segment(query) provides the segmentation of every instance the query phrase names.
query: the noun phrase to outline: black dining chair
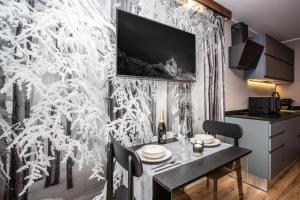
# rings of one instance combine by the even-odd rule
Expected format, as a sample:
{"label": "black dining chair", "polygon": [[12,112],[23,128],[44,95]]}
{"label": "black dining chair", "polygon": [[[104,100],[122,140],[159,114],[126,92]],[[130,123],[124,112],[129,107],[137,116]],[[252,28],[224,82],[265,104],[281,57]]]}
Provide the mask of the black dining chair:
{"label": "black dining chair", "polygon": [[[203,126],[204,131],[210,134],[223,136],[234,139],[234,146],[239,146],[239,141],[238,141],[242,136],[243,134],[242,129],[239,125],[230,123],[219,122],[217,121],[208,120],[204,121]],[[234,162],[224,167],[215,170],[207,175],[207,188],[209,188],[209,183],[210,179],[212,179],[214,184],[213,195],[213,200],[217,200],[217,180],[233,172],[234,171],[236,171],[238,187],[239,195],[239,199],[242,200],[243,198],[242,178],[241,171],[241,163],[240,159],[239,159]]]}
{"label": "black dining chair", "polygon": [[[106,200],[134,200],[134,186],[133,177],[140,177],[143,173],[142,161],[136,152],[124,146],[114,139],[114,138],[111,134],[110,137],[111,141],[108,143],[107,156],[107,169],[106,173],[107,185],[107,195]],[[113,174],[114,158],[128,173],[128,189],[123,185],[117,188],[115,192],[113,192]]]}

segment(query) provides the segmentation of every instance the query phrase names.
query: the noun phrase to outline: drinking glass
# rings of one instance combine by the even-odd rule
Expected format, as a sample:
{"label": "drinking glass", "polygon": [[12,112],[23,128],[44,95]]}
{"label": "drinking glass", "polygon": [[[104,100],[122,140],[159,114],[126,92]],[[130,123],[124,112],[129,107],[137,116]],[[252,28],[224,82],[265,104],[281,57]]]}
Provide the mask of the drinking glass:
{"label": "drinking glass", "polygon": [[173,124],[172,126],[173,138],[177,139],[177,141],[180,133],[180,125],[176,124]]}
{"label": "drinking glass", "polygon": [[187,139],[187,134],[188,130],[183,126],[181,124],[179,131],[180,129],[178,136],[179,145],[178,154],[178,159],[184,161],[186,161],[190,159],[191,149],[191,145]]}
{"label": "drinking glass", "polygon": [[179,144],[178,155],[177,155],[179,160],[184,161],[186,161],[190,160],[191,148],[192,147],[188,141],[182,137],[181,138],[179,141]]}

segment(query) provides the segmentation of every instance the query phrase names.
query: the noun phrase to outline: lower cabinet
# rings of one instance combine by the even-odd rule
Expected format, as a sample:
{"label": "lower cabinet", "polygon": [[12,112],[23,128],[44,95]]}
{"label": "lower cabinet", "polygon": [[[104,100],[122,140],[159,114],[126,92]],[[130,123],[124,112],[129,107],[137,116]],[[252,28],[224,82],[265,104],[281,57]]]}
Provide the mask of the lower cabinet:
{"label": "lower cabinet", "polygon": [[289,165],[295,161],[298,158],[299,154],[299,139],[298,141],[299,131],[300,117],[296,117],[289,120],[287,120],[287,133],[288,137],[284,137],[286,138],[287,154],[287,165]]}
{"label": "lower cabinet", "polygon": [[285,144],[283,144],[274,150],[270,152],[269,157],[269,165],[270,163],[269,175],[270,179],[271,179],[277,176],[286,166],[286,148]]}
{"label": "lower cabinet", "polygon": [[296,124],[296,128],[294,130],[296,133],[296,142],[295,146],[296,146],[295,148],[298,153],[297,155],[298,159],[300,155],[300,117],[299,115],[296,119],[295,126]]}
{"label": "lower cabinet", "polygon": [[278,175],[287,165],[287,157],[288,145],[286,145],[290,142],[288,141],[289,129],[290,120],[285,120],[275,123],[269,125],[269,175],[269,179],[272,179]]}
{"label": "lower cabinet", "polygon": [[300,133],[297,137],[297,144],[298,142],[297,146],[298,144],[297,148],[298,154],[298,159],[300,155]]}
{"label": "lower cabinet", "polygon": [[233,117],[226,117],[224,121],[239,124],[243,129],[243,135],[239,142],[240,146],[251,149],[252,153],[248,156],[249,160],[248,164],[249,166],[249,173],[265,179],[271,180],[281,173],[286,167],[290,166],[293,162],[297,160],[300,154],[300,116],[295,116],[295,117],[283,120],[279,122],[273,123],[258,120],[237,118]]}
{"label": "lower cabinet", "polygon": [[282,170],[289,166],[298,159],[300,151],[300,138],[299,140],[300,134],[300,117],[299,116],[281,121],[270,125],[270,131],[269,136],[270,135],[269,147],[270,151],[269,158],[269,178],[272,179],[278,175]]}

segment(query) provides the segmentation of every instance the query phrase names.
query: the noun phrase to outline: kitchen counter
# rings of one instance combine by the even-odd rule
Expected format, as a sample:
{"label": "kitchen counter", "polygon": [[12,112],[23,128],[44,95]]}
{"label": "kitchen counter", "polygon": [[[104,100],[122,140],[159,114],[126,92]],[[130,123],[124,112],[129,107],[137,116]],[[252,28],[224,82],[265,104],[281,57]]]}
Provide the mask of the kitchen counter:
{"label": "kitchen counter", "polygon": [[300,113],[295,110],[287,112],[283,111],[274,115],[264,115],[254,116],[249,114],[248,110],[240,110],[234,111],[226,112],[225,122],[232,123],[240,125],[243,130],[243,134],[239,141],[239,146],[252,150],[252,154],[249,155],[248,160],[248,168],[250,176],[248,183],[265,191],[272,187],[272,186],[281,175],[285,173],[294,162],[299,158],[300,152]]}
{"label": "kitchen counter", "polygon": [[233,117],[240,118],[257,120],[268,121],[271,123],[275,123],[280,121],[292,118],[298,116],[300,116],[300,112],[292,111],[281,111],[280,113],[272,114],[265,114],[253,115],[249,113],[247,109],[243,110],[241,110],[229,111],[225,112],[225,116],[228,117]]}

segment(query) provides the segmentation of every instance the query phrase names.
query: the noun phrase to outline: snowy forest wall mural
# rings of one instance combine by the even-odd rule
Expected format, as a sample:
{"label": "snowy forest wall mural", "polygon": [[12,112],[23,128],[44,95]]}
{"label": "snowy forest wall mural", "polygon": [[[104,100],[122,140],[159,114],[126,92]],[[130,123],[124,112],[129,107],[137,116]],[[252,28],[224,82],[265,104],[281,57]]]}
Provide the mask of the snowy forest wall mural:
{"label": "snowy forest wall mural", "polygon": [[[202,131],[202,123],[206,118],[222,120],[224,108],[223,95],[223,69],[224,65],[223,36],[224,19],[201,5],[192,1],[182,6],[174,0],[84,0],[0,0],[0,86],[1,90],[0,103],[0,200],[39,200],[44,199],[71,200],[105,199],[105,146],[110,132],[127,147],[142,142],[149,142],[156,133],[159,110],[165,110],[167,114],[167,129],[171,131],[184,122],[191,134]],[[171,26],[196,34],[196,83],[179,83],[149,80],[119,78],[115,76],[116,36],[116,26],[115,22],[116,8],[122,9]]]}

